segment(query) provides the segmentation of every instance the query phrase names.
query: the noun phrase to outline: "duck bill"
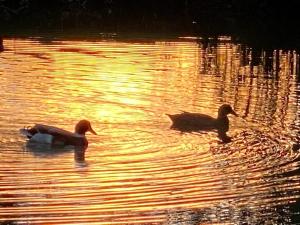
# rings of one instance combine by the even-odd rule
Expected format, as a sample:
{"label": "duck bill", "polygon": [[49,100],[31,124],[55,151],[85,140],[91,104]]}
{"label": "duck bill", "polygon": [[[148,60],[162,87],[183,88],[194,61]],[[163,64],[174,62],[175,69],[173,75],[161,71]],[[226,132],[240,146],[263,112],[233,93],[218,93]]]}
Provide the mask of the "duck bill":
{"label": "duck bill", "polygon": [[97,134],[92,128],[91,126],[89,129],[89,133],[90,132],[95,135],[97,135]]}

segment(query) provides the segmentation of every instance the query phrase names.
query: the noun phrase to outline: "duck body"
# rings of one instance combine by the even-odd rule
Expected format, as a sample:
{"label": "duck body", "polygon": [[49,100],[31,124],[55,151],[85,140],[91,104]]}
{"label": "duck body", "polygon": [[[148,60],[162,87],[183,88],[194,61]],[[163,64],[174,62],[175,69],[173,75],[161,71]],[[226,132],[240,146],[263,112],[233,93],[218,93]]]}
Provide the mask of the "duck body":
{"label": "duck body", "polygon": [[195,132],[203,130],[210,130],[215,129],[217,125],[216,120],[216,119],[210,116],[203,114],[193,113],[187,112],[183,112],[183,113],[171,115],[167,114],[171,120],[172,124],[171,128],[182,131],[189,132]]}
{"label": "duck body", "polygon": [[28,138],[28,141],[31,142],[43,144],[58,145],[88,146],[88,142],[85,133],[88,131],[94,134],[97,134],[92,128],[89,121],[85,120],[80,120],[77,124],[75,128],[75,133],[63,129],[52,126],[41,124],[37,124],[32,127],[20,129],[20,133]]}
{"label": "duck body", "polygon": [[167,114],[171,120],[172,124],[171,128],[184,132],[195,132],[204,131],[217,130],[219,137],[223,140],[229,137],[225,134],[229,129],[229,120],[227,116],[229,114],[237,115],[233,110],[230,105],[224,103],[219,109],[217,118],[214,118],[208,115],[197,113],[183,112],[179,114],[175,114],[173,115]]}

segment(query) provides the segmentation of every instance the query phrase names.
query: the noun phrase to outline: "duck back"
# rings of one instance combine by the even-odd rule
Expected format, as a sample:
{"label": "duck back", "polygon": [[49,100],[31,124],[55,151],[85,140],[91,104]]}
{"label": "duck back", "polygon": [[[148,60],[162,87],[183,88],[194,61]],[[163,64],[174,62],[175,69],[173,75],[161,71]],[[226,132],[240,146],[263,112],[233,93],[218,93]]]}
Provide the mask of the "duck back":
{"label": "duck back", "polygon": [[188,131],[190,132],[195,131],[217,129],[216,123],[216,119],[210,116],[203,114],[196,113],[182,112],[184,113],[171,115],[167,114],[170,118],[171,119],[173,124],[172,124],[171,128],[176,129],[182,131]]}

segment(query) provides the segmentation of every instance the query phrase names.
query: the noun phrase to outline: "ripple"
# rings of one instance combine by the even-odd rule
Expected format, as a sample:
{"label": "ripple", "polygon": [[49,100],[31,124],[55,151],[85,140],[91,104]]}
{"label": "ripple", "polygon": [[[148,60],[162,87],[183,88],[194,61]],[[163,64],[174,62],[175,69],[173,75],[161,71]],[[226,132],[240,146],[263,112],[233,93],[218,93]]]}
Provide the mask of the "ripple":
{"label": "ripple", "polygon": [[[233,43],[218,43],[204,47],[203,43],[190,40],[131,42],[110,40],[102,41],[72,41],[64,40],[45,43],[30,39],[6,39],[4,43],[8,50],[0,54],[3,65],[1,79],[0,142],[3,146],[0,152],[0,223],[33,224],[200,224],[242,224],[292,224],[298,212],[295,208],[299,198],[299,153],[294,145],[299,143],[299,86],[288,68],[293,61],[285,59],[296,53],[281,53],[279,61],[287,67],[280,75],[280,79],[275,80],[270,73],[264,75],[263,64],[250,69],[250,63],[243,56],[251,51]],[[99,135],[95,136],[88,134],[89,146],[85,152],[74,149],[35,148],[29,147],[18,133],[19,128],[37,123],[45,123],[71,130],[80,118],[88,118]],[[183,110],[206,113],[216,117],[218,106],[225,102],[230,103],[243,118],[230,118],[232,142],[224,144],[219,142],[215,132],[181,133],[170,129],[170,122],[165,113],[173,113]]]}

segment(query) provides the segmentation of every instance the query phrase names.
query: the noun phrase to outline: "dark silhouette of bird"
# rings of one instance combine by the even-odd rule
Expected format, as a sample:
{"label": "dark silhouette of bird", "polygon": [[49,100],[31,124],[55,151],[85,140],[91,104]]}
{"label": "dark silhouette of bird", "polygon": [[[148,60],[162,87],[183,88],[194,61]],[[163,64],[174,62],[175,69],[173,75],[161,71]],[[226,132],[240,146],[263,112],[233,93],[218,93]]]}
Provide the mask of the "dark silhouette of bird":
{"label": "dark silhouette of bird", "polygon": [[183,132],[195,132],[204,131],[217,130],[218,136],[222,141],[227,142],[231,140],[226,133],[229,129],[229,123],[228,114],[232,114],[238,116],[236,112],[232,108],[229,104],[224,104],[219,107],[218,114],[217,118],[214,118],[208,115],[197,113],[186,112],[184,111],[179,114],[169,115],[171,114],[165,114],[172,120],[172,124],[171,128]]}

